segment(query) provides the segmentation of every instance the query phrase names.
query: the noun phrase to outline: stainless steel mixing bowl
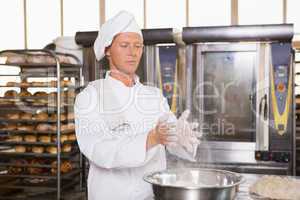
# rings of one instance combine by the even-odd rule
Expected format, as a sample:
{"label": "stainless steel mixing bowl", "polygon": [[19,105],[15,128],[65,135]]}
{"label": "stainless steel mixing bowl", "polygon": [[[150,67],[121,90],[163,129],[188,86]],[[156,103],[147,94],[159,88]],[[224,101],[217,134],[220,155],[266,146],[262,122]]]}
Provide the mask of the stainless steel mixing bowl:
{"label": "stainless steel mixing bowl", "polygon": [[155,196],[155,200],[231,200],[235,198],[238,188],[239,184],[243,181],[243,177],[239,174],[228,171],[211,169],[187,168],[181,168],[179,169],[170,169],[151,173],[144,176],[144,180],[152,184],[153,190]]}

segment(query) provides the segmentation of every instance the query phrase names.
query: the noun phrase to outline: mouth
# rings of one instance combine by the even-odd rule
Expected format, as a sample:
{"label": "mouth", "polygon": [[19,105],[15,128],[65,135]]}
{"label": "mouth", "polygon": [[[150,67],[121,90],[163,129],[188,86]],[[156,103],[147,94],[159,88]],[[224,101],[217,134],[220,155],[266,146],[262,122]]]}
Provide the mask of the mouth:
{"label": "mouth", "polygon": [[127,61],[128,64],[136,64],[138,62],[134,61]]}

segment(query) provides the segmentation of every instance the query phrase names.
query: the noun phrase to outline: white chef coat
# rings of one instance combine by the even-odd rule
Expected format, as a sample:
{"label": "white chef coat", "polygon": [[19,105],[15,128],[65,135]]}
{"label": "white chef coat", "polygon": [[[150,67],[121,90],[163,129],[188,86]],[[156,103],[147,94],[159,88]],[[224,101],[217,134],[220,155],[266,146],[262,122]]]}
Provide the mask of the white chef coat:
{"label": "white chef coat", "polygon": [[75,119],[77,140],[81,151],[90,161],[90,168],[88,178],[88,200],[142,200],[148,198],[153,195],[151,185],[147,183],[143,180],[143,176],[150,172],[162,170],[166,168],[166,160],[165,147],[161,145],[157,145],[147,151],[146,146],[147,136],[150,130],[157,124],[159,117],[170,110],[166,100],[162,95],[160,90],[154,87],[143,85],[136,79],[135,85],[131,87],[125,86],[122,82],[111,77],[107,73],[105,79],[100,79],[89,83],[83,91],[77,95],[75,103]]}

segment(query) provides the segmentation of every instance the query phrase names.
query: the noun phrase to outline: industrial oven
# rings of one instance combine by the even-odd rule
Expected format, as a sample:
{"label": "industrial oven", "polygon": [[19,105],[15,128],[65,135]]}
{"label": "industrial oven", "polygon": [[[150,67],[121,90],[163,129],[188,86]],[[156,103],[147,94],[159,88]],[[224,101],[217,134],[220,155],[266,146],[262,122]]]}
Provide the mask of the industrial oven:
{"label": "industrial oven", "polygon": [[[145,31],[146,43],[143,66],[145,80],[161,88],[168,101],[172,111],[178,115],[185,109],[189,109],[193,112],[191,120],[200,122],[200,130],[203,134],[202,139],[197,155],[197,163],[191,163],[169,156],[169,164],[178,167],[184,166],[221,168],[241,172],[275,174],[293,174],[295,161],[294,127],[293,62],[293,50],[291,44],[293,33],[293,25],[263,25],[259,26],[235,26],[213,27],[188,27],[183,29],[181,37],[173,33],[173,37],[170,29],[161,29]],[[147,40],[149,36],[152,40]]]}

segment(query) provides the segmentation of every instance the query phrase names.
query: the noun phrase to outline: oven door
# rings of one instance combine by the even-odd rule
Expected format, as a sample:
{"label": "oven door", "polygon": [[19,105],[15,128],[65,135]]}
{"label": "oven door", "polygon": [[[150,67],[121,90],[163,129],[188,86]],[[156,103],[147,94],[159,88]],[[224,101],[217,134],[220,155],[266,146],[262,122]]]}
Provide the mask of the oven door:
{"label": "oven door", "polygon": [[199,120],[201,125],[201,129],[204,134],[206,140],[215,141],[253,142],[256,143],[257,121],[257,110],[259,106],[257,100],[261,94],[257,95],[261,90],[258,82],[265,79],[264,74],[259,78],[260,73],[258,66],[260,65],[259,52],[259,45],[254,43],[232,43],[228,44],[198,44],[194,46],[196,50],[195,68],[196,76],[194,81],[196,85],[193,96],[194,101],[193,110]]}

